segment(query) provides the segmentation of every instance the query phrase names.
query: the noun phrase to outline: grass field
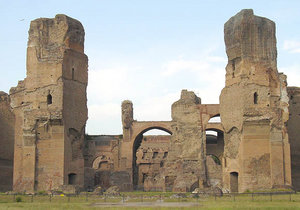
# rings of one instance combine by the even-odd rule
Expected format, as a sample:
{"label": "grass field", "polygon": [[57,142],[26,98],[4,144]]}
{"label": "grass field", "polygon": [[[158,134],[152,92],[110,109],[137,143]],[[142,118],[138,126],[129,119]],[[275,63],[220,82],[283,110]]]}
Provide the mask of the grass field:
{"label": "grass field", "polygon": [[93,195],[67,196],[55,195],[57,196],[39,195],[32,196],[26,195],[8,195],[0,194],[0,209],[40,209],[44,210],[49,209],[70,209],[74,210],[79,209],[108,209],[154,209],[152,208],[161,209],[300,209],[300,194],[286,194],[282,195],[270,194],[261,195],[253,194],[225,195],[221,197],[202,195],[195,197],[190,194],[182,194],[178,195],[171,193],[145,193],[134,192],[130,193],[125,193],[120,196],[97,196]]}

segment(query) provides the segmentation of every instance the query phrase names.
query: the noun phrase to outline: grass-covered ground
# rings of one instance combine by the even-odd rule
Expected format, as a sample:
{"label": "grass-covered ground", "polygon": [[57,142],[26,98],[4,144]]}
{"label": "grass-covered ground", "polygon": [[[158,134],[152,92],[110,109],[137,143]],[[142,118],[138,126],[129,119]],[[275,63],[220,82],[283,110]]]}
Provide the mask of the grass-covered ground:
{"label": "grass-covered ground", "polygon": [[37,195],[33,196],[25,195],[15,195],[17,196],[0,194],[0,209],[40,209],[44,210],[49,209],[70,209],[74,210],[79,209],[97,209],[101,208],[120,209],[151,209],[155,208],[162,209],[239,209],[300,209],[300,194],[270,195],[271,194],[259,195],[255,194],[229,195],[225,195],[221,197],[216,196],[200,195],[199,197],[188,194],[161,193],[155,192],[129,192],[123,194],[120,196],[97,196],[89,194],[87,195],[73,196],[71,197],[58,195],[51,197],[47,195]]}

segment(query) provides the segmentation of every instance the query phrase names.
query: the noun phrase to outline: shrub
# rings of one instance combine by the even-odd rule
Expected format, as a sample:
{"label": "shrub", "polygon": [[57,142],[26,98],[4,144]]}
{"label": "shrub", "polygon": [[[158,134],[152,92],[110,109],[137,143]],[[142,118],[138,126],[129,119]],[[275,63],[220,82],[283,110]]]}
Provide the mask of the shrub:
{"label": "shrub", "polygon": [[40,191],[36,194],[40,195],[44,195],[47,194],[46,191]]}
{"label": "shrub", "polygon": [[19,196],[16,197],[16,202],[22,202],[22,198]]}
{"label": "shrub", "polygon": [[198,193],[194,193],[196,194],[193,194],[193,198],[199,198],[199,194]]}
{"label": "shrub", "polygon": [[216,164],[221,165],[221,163],[219,159],[217,159],[219,158],[213,155],[210,155]]}

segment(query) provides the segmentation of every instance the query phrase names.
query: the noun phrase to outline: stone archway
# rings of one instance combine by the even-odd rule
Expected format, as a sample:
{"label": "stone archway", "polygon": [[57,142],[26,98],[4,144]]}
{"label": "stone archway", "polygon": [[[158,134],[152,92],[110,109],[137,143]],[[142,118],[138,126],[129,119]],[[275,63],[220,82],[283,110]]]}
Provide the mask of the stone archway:
{"label": "stone archway", "polygon": [[112,160],[111,157],[105,155],[101,155],[94,159],[94,160],[92,164],[92,168],[94,169],[94,185],[99,186],[100,186],[104,189],[105,189],[109,188],[111,184],[110,182],[111,176],[111,172],[113,169],[113,165],[114,165]]}
{"label": "stone archway", "polygon": [[215,128],[209,128],[207,129],[206,130],[206,137],[205,135],[206,143],[206,161],[207,177],[211,186],[221,186],[222,184],[222,160],[224,152],[224,135],[223,131]]}
{"label": "stone archway", "polygon": [[105,165],[106,163],[106,165],[105,169],[106,167],[108,171],[109,167],[109,164],[112,164],[112,162],[110,158],[104,155],[100,155],[102,156],[99,156],[93,161],[92,168],[96,170],[101,169],[102,169],[103,165]]}
{"label": "stone archway", "polygon": [[206,131],[206,154],[209,155],[213,155],[217,157],[221,160],[223,156],[224,150],[224,132],[221,130],[214,128],[208,128],[204,131]]}
{"label": "stone archway", "polygon": [[[139,190],[143,189],[144,182],[149,175],[148,173],[155,173],[156,172],[151,170],[154,168],[157,170],[163,166],[164,162],[163,160],[167,157],[168,150],[161,145],[165,144],[161,141],[164,141],[161,136],[157,138],[158,142],[155,146],[150,146],[147,148],[142,147],[142,143],[143,141],[143,146],[148,144],[144,142],[149,140],[142,136],[148,131],[155,129],[163,131],[167,134],[172,135],[172,133],[169,128],[156,126],[151,126],[139,131],[139,132],[135,137],[133,141],[132,150],[132,181],[134,190]],[[169,137],[167,142],[168,146],[170,142],[170,137]],[[142,173],[146,168],[147,173]]]}

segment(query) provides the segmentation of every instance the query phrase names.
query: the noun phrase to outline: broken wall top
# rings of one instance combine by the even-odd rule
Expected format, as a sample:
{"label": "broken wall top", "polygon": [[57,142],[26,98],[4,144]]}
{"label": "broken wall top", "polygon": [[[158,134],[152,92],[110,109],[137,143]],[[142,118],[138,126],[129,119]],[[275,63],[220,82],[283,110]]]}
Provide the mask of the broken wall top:
{"label": "broken wall top", "polygon": [[226,51],[229,61],[238,58],[247,58],[257,60],[263,60],[272,64],[276,66],[277,53],[276,46],[275,27],[275,23],[268,19],[263,17],[255,16],[252,9],[244,9],[234,16],[229,19],[225,24],[224,30],[225,36]]}
{"label": "broken wall top", "polygon": [[277,64],[277,51],[276,47],[275,24],[273,21],[263,17],[255,16],[252,9],[245,9],[229,19],[224,26],[224,36],[226,47],[226,51],[228,58],[228,63],[226,69],[226,86],[243,81],[247,80],[246,83],[253,83],[266,86],[270,86],[269,80],[270,77],[278,77]]}
{"label": "broken wall top", "polygon": [[8,101],[9,99],[7,98],[9,98],[8,94],[2,91],[0,91],[0,102],[3,101]]}
{"label": "broken wall top", "polygon": [[201,104],[201,98],[196,95],[193,91],[189,91],[185,89],[184,88],[181,92],[180,100],[179,100],[173,104],[177,103],[190,104],[190,103],[195,104]]}
{"label": "broken wall top", "polygon": [[[184,88],[181,92],[181,94],[180,99],[172,104],[171,112],[172,118],[172,120],[179,121],[184,121],[188,119],[190,120],[193,119],[193,121],[197,121],[198,119],[198,115],[195,115],[194,112],[198,112],[198,108],[197,105],[201,104],[201,98],[196,95],[193,91],[189,91],[185,89]],[[192,109],[189,111],[187,111],[188,108]]]}
{"label": "broken wall top", "polygon": [[62,14],[57,14],[54,19],[44,18],[40,18],[32,21],[30,25],[28,44],[28,47],[36,47],[41,48],[38,55],[42,58],[46,57],[48,60],[52,53],[58,53],[54,51],[57,51],[63,53],[62,49],[71,49],[83,53],[84,51],[84,37],[85,33],[82,25],[79,21]]}
{"label": "broken wall top", "polygon": [[55,85],[62,77],[70,79],[74,79],[74,73],[76,77],[75,79],[86,84],[87,80],[86,68],[87,70],[87,56],[84,55],[84,37],[85,33],[82,25],[80,22],[65,15],[55,15],[54,19],[40,18],[32,21],[30,25],[27,52],[27,77],[25,80],[25,86],[29,91],[50,85]]}
{"label": "broken wall top", "polygon": [[267,18],[255,16],[252,9],[247,9],[241,11],[226,22],[224,28],[224,35],[226,47],[226,51],[228,58],[228,63],[226,67],[226,85],[220,96],[220,109],[222,124],[227,132],[234,127],[241,131],[243,122],[258,121],[266,120],[278,128],[282,126],[282,121],[286,121],[287,106],[286,81],[285,75],[277,73],[277,55],[275,31],[275,23]]}
{"label": "broken wall top", "polygon": [[129,100],[124,100],[122,103],[121,107],[122,111],[121,109],[122,115],[122,122],[123,128],[128,129],[131,127],[133,120],[133,103]]}

